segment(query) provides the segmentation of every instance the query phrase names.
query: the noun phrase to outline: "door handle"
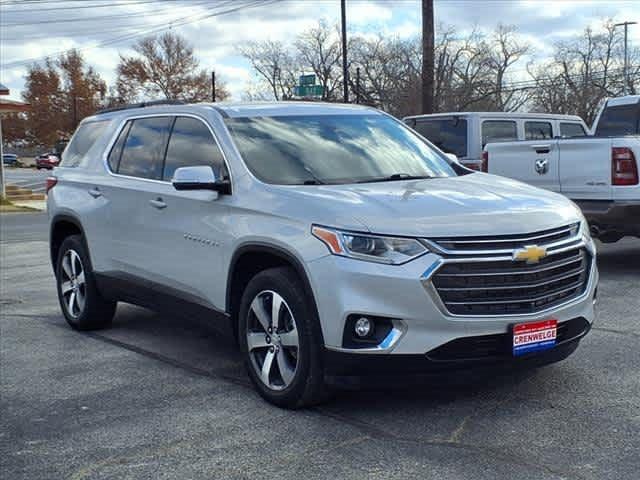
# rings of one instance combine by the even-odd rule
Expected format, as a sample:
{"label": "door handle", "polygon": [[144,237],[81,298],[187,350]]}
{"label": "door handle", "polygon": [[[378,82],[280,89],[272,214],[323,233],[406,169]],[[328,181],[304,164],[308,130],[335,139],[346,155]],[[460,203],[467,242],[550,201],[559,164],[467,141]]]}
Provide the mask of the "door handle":
{"label": "door handle", "polygon": [[535,150],[536,152],[541,154],[544,153],[549,153],[551,148],[551,145],[547,144],[539,145],[541,144],[537,145],[531,145],[531,148]]}
{"label": "door handle", "polygon": [[163,209],[167,207],[167,204],[161,199],[163,198],[158,197],[158,198],[154,200],[150,200],[149,203],[154,207],[158,209]]}
{"label": "door handle", "polygon": [[102,196],[103,194],[97,187],[89,190],[88,189],[88,193],[94,198],[98,198]]}

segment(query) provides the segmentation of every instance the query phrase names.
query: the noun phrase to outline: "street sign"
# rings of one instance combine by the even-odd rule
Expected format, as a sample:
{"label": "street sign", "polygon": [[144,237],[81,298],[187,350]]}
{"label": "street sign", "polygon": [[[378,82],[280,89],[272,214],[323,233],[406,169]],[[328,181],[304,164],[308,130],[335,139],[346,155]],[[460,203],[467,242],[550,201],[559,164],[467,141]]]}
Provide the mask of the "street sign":
{"label": "street sign", "polygon": [[300,85],[294,87],[294,95],[300,97],[322,97],[324,93],[324,88],[320,85]]}
{"label": "street sign", "polygon": [[316,77],[315,74],[309,74],[305,75],[301,75],[299,78],[299,85],[302,86],[306,86],[315,85],[316,81]]}

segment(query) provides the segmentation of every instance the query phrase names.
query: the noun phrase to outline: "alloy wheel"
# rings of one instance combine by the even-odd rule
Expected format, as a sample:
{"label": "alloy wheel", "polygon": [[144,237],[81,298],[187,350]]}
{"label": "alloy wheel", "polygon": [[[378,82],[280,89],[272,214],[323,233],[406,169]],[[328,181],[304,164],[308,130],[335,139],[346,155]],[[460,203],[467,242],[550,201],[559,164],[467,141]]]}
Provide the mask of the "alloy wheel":
{"label": "alloy wheel", "polygon": [[78,318],[82,313],[85,307],[86,289],[85,271],[80,257],[75,250],[69,249],[64,255],[62,261],[62,266],[59,281],[64,304],[69,315],[74,318]]}
{"label": "alloy wheel", "polygon": [[247,323],[247,340],[248,352],[252,366],[263,384],[273,390],[282,390],[289,386],[293,380],[298,367],[299,349],[299,338],[295,319],[286,301],[277,292],[266,290],[256,295],[249,307]]}

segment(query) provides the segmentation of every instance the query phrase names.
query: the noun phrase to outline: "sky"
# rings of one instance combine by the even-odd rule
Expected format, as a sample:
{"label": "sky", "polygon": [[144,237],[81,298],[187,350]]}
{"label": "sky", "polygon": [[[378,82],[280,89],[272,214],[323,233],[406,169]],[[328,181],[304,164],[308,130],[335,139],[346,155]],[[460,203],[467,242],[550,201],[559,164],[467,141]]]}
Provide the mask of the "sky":
{"label": "sky", "polygon": [[[256,84],[255,75],[246,60],[238,54],[238,47],[247,41],[275,40],[293,44],[297,35],[323,18],[334,25],[340,21],[340,0],[0,0],[0,82],[10,87],[12,99],[20,100],[27,65],[72,48],[80,49],[85,58],[111,86],[115,80],[115,70],[120,54],[130,54],[133,43],[147,34],[171,30],[185,36],[194,46],[202,68],[216,71],[217,77],[225,80],[234,100],[240,100],[248,89]],[[540,60],[550,55],[555,42],[579,34],[588,26],[598,28],[606,17],[617,21],[640,21],[640,0],[554,0],[435,0],[435,23],[454,27],[461,35],[474,28],[490,31],[500,23],[515,26],[521,36],[533,46],[533,59]],[[421,31],[421,0],[346,0],[348,34],[397,36],[404,38],[418,36]],[[629,41],[636,46],[640,45],[640,24],[629,27]],[[519,69],[524,70],[529,59],[524,59]]]}

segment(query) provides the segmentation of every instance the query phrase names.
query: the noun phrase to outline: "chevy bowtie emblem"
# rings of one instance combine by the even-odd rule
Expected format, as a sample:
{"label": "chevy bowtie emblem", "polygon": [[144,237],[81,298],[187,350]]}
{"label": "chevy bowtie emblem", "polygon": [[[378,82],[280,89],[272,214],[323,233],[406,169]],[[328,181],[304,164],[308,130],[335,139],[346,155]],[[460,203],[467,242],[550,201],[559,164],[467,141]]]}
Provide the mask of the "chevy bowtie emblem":
{"label": "chevy bowtie emblem", "polygon": [[513,256],[513,261],[526,261],[527,264],[534,264],[539,262],[542,258],[546,257],[547,253],[546,248],[535,245],[531,245],[514,251]]}

